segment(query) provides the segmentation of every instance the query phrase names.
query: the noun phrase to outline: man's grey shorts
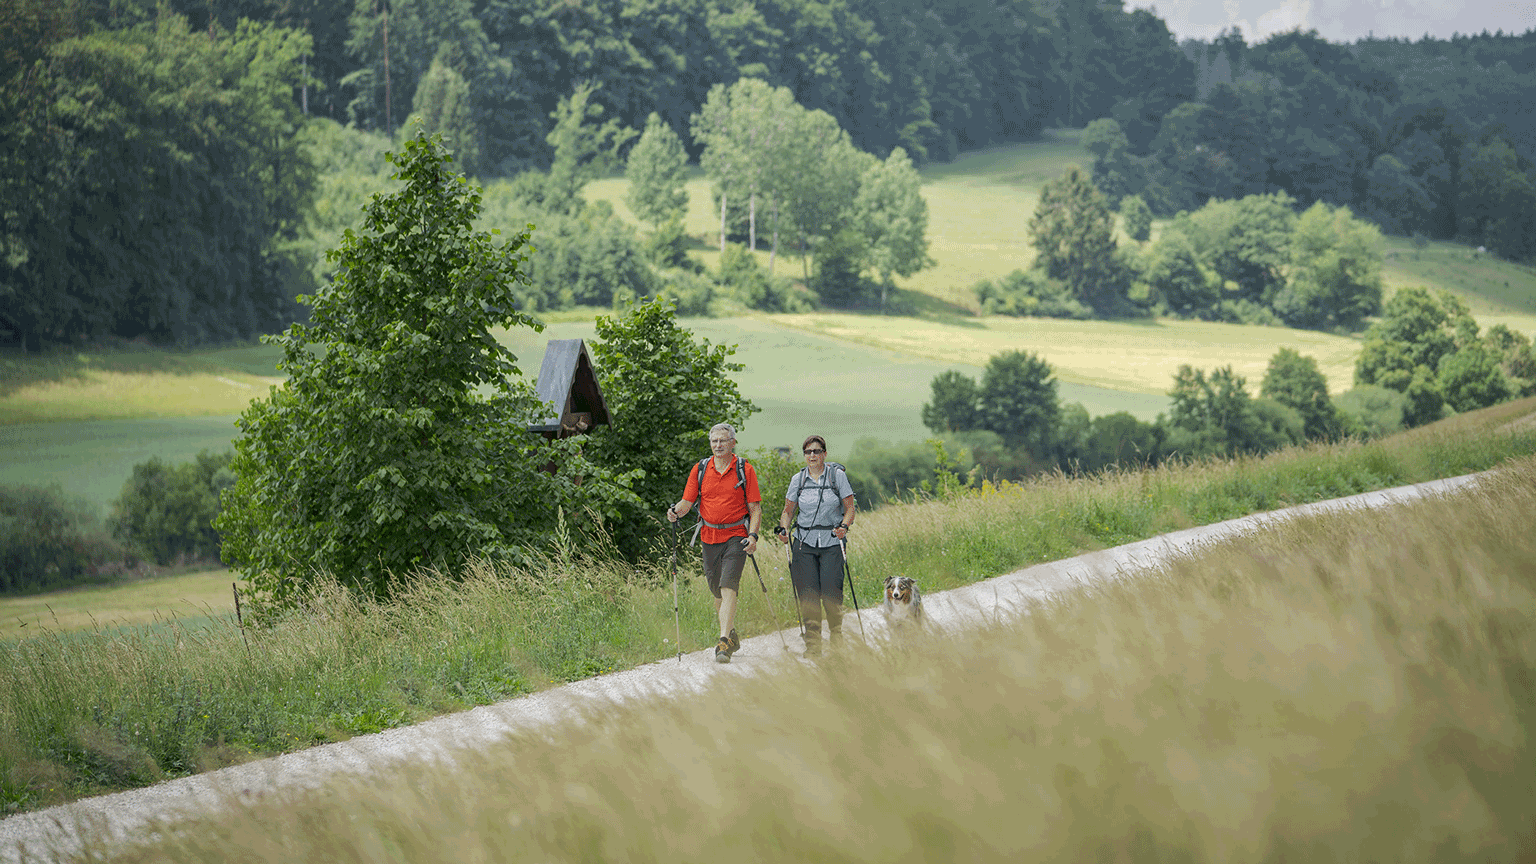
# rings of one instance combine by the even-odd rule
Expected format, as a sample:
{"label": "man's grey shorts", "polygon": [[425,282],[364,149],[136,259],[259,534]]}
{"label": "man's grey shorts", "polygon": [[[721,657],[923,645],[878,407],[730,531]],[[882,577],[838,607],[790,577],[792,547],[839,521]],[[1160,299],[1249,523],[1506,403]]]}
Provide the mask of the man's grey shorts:
{"label": "man's grey shorts", "polygon": [[726,542],[715,544],[703,543],[703,565],[708,585],[714,597],[720,598],[722,588],[738,591],[746,559],[744,544],[745,537],[731,537]]}

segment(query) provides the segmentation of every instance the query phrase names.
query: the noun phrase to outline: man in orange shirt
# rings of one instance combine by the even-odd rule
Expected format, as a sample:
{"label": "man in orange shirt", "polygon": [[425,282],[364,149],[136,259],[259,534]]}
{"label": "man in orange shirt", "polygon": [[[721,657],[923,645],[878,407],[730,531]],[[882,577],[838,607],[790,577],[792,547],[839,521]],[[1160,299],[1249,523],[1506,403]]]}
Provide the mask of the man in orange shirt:
{"label": "man in orange shirt", "polygon": [[683,497],[666,511],[668,520],[675,522],[690,511],[696,501],[699,506],[704,569],[709,588],[714,596],[721,636],[715,648],[715,662],[726,663],[741,645],[733,624],[738,601],[740,580],[747,557],[755,552],[761,518],[761,496],[754,468],[734,454],[736,443],[734,427],[721,422],[710,429],[709,442],[713,458],[696,465],[688,477]]}

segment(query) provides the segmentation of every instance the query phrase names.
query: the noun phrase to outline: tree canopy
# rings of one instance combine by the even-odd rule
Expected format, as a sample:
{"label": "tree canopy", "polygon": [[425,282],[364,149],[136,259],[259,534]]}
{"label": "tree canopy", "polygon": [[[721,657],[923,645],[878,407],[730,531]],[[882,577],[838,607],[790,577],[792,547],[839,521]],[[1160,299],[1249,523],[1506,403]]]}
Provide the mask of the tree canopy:
{"label": "tree canopy", "polygon": [[277,329],[292,319],[309,270],[292,253],[316,176],[293,131],[302,121],[292,92],[306,80],[298,60],[311,49],[307,34],[249,21],[215,38],[190,30],[184,18],[167,15],[125,29],[90,32],[51,43],[0,87],[0,266],[0,329],[30,348],[84,336],[144,337],[181,344],[249,336]]}
{"label": "tree canopy", "polygon": [[340,248],[331,253],[338,266],[335,280],[310,299],[311,319],[267,340],[282,347],[289,381],[242,413],[232,469],[236,477],[216,526],[224,538],[222,555],[271,602],[285,603],[320,573],[373,597],[388,597],[418,568],[431,566],[452,574],[473,555],[515,555],[546,542],[560,511],[608,516],[634,498],[611,473],[587,461],[573,442],[546,441],[526,429],[545,410],[515,365],[516,358],[490,334],[490,327],[543,327],[512,308],[529,235],[521,233],[498,245],[472,225],[480,207],[480,190],[453,171],[440,137],[419,134],[390,157],[403,188],[368,202],[360,232],[347,231]]}
{"label": "tree canopy", "polygon": [[662,526],[655,517],[678,498],[691,465],[709,453],[708,432],[713,425],[727,421],[739,430],[758,409],[740,391],[730,374],[745,367],[730,360],[734,346],[695,343],[691,332],[677,325],[674,307],[667,299],[632,304],[621,316],[599,316],[596,322],[597,338],[591,349],[608,410],[620,421],[595,432],[586,451],[593,461],[616,473],[638,471],[632,487],[639,498],[623,511],[628,518],[610,528],[621,550],[631,554],[642,551],[643,541],[656,535]]}

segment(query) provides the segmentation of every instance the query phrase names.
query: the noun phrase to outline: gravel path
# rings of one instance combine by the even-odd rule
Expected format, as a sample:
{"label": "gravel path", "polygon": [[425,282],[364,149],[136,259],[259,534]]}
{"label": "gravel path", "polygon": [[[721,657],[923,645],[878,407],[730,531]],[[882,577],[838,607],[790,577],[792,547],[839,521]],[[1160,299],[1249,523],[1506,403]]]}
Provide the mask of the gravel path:
{"label": "gravel path", "polygon": [[[25,850],[31,850],[30,861],[55,857],[41,850],[72,848],[81,830],[104,830],[120,838],[153,821],[219,806],[231,798],[246,799],[278,787],[316,787],[337,774],[375,771],[418,760],[452,761],[452,754],[496,741],[509,731],[557,723],[568,712],[586,706],[657,693],[679,695],[702,691],[716,675],[753,675],[786,663],[799,662],[798,638],[788,640],[792,650],[786,653],[776,633],[745,639],[742,651],[729,666],[713,663],[710,649],[575,683],[405,727],[168,782],[151,787],[92,798],[0,820],[0,863],[22,861]],[[1131,576],[1182,552],[1249,532],[1266,523],[1298,515],[1384,507],[1430,495],[1443,494],[1477,481],[1475,474],[1272,511],[1176,532],[1066,560],[1037,565],[961,588],[924,595],[927,619],[941,627],[962,627],[1017,614],[1031,602],[1085,584]],[[863,625],[875,636],[884,627],[880,614],[864,612]]]}

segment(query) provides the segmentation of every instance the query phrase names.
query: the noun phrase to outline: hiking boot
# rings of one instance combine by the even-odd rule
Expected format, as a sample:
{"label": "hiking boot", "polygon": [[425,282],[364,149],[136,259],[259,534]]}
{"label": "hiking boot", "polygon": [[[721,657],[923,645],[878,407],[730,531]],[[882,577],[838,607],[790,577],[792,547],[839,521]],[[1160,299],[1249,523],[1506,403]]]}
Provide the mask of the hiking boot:
{"label": "hiking boot", "polygon": [[732,650],[730,646],[730,641],[729,637],[721,636],[715,648],[714,657],[716,663],[730,663]]}
{"label": "hiking boot", "polygon": [[741,646],[741,642],[735,628],[731,628],[728,638],[729,644],[729,653],[733,655],[739,651]]}

